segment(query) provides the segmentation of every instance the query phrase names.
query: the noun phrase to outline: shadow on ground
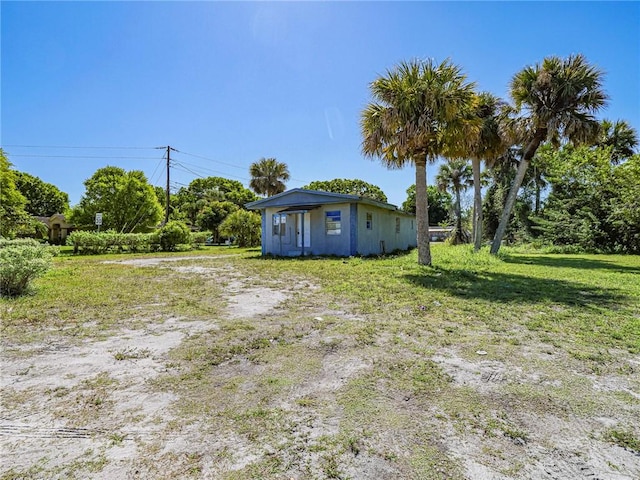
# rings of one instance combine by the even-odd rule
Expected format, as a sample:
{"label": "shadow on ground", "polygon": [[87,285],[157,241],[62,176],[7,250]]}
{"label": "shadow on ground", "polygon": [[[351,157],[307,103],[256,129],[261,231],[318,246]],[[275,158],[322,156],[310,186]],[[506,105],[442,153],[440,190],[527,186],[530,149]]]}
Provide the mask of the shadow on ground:
{"label": "shadow on ground", "polygon": [[628,298],[612,289],[604,287],[593,288],[582,284],[558,279],[540,278],[508,273],[484,272],[472,272],[468,270],[435,268],[431,271],[426,271],[422,274],[408,274],[404,276],[407,281],[415,285],[426,288],[445,291],[449,294],[458,297],[506,303],[553,303],[586,307],[600,307],[618,308],[627,302]]}
{"label": "shadow on ground", "polygon": [[513,256],[509,255],[504,258],[504,263],[521,264],[528,264],[540,266],[546,266],[560,268],[571,268],[587,270],[609,270],[621,273],[640,273],[640,268],[631,266],[624,266],[604,260],[590,259],[578,257],[557,256],[559,257],[536,255],[535,256],[521,255]]}

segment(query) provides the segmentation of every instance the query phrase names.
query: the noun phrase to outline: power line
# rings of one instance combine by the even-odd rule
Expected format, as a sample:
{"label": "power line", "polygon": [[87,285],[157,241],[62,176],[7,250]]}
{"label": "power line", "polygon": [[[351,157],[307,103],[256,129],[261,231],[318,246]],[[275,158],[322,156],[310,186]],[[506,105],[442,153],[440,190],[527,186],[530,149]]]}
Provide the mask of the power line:
{"label": "power line", "polygon": [[[187,152],[181,151],[182,154],[201,159],[228,166],[246,171],[249,171],[249,166],[240,166],[226,162],[225,162],[200,155],[196,154],[192,154]],[[296,182],[305,183],[310,183],[310,181],[293,178],[289,179]]]}
{"label": "power line", "polygon": [[37,148],[67,149],[109,149],[132,150],[137,150],[154,149],[157,147],[145,147],[125,146],[121,147],[111,146],[103,146],[105,147],[97,146],[66,146],[44,145],[31,145],[11,144],[7,144],[2,147]]}
{"label": "power line", "polygon": [[242,166],[240,166],[233,164],[217,160],[216,160],[200,155],[193,154],[185,152],[179,152],[185,155],[217,163],[235,168],[244,170],[248,170],[248,167]]}
{"label": "power line", "polygon": [[[178,166],[184,170],[197,176],[201,178],[205,178],[207,176],[206,173],[214,173],[219,174],[231,176],[243,180],[248,181],[248,178],[236,175],[228,174],[228,173],[210,169],[186,162],[180,161],[182,162],[173,162],[174,167]],[[205,173],[199,173],[190,169],[187,165],[201,171]]]}
{"label": "power line", "polygon": [[150,159],[157,160],[159,157],[127,156],[101,156],[79,155],[55,155],[33,154],[11,154],[10,157],[37,158],[67,158],[90,159]]}

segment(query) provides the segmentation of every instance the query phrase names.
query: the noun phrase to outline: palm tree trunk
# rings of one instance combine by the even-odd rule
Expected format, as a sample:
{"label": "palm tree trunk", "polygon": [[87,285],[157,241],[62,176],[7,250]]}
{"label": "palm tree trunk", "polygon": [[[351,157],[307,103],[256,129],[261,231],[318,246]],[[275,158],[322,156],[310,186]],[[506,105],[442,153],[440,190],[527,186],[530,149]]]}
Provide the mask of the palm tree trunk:
{"label": "palm tree trunk", "polygon": [[517,195],[531,160],[535,154],[540,144],[546,136],[547,132],[546,128],[538,128],[535,133],[524,152],[521,160],[518,166],[517,172],[506,200],[502,215],[497,229],[494,238],[491,248],[490,253],[494,255],[498,253],[514,206]]}
{"label": "palm tree trunk", "polygon": [[465,242],[462,230],[461,211],[461,200],[460,189],[459,187],[455,187],[456,204],[455,208],[456,222],[456,230],[454,240],[454,244],[460,244]]}
{"label": "palm tree trunk", "polygon": [[429,232],[428,205],[427,189],[426,158],[415,160],[416,174],[416,215],[417,233],[418,255],[418,264],[431,266],[431,258]]}
{"label": "palm tree trunk", "polygon": [[539,214],[541,203],[541,175],[540,171],[537,171],[535,177],[535,202],[534,213],[537,217]]}
{"label": "palm tree trunk", "polygon": [[479,158],[472,158],[473,181],[474,185],[474,201],[473,224],[474,251],[479,251],[482,243],[482,203],[480,179],[481,162]]}

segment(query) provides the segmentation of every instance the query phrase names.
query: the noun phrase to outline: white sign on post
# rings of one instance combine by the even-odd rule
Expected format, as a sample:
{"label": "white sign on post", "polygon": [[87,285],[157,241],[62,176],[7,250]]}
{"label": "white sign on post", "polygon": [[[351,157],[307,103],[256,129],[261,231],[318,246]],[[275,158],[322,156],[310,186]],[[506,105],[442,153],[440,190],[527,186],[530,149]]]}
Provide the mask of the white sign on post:
{"label": "white sign on post", "polygon": [[95,224],[98,226],[102,225],[102,213],[96,213],[95,218]]}

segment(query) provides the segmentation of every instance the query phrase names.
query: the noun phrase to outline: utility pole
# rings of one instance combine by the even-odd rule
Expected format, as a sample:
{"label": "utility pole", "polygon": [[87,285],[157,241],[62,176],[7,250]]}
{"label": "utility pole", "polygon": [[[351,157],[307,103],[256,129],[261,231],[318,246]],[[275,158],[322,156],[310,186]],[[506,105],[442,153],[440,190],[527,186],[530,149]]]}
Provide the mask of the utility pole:
{"label": "utility pole", "polygon": [[169,217],[170,201],[170,155],[171,147],[167,146],[166,176],[166,194],[165,211],[165,215],[164,224],[167,225]]}
{"label": "utility pole", "polygon": [[[170,201],[170,151],[179,152],[176,149],[168,146],[166,148],[166,192],[165,213],[164,224],[167,224],[169,219]],[[161,146],[156,148],[162,148]]]}

